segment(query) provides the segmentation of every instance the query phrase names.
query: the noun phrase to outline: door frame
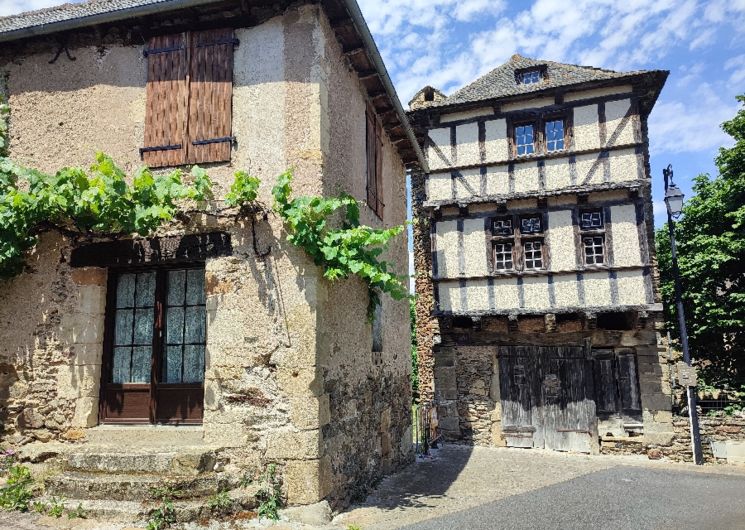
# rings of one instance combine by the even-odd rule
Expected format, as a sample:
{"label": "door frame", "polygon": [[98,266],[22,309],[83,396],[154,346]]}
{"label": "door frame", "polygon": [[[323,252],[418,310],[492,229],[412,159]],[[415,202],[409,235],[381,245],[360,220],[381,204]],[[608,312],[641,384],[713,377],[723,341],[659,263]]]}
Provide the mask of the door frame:
{"label": "door frame", "polygon": [[[108,268],[101,377],[99,389],[99,424],[142,424],[147,425],[166,424],[170,425],[189,424],[199,425],[203,424],[204,400],[204,380],[200,383],[185,383],[165,384],[159,382],[165,332],[165,308],[164,304],[167,275],[170,270],[193,269],[205,269],[205,261],[196,261],[182,262],[176,263],[113,267]],[[117,280],[121,274],[155,272],[156,276],[156,283],[154,295],[152,349],[149,383],[109,383],[113,370],[113,358],[116,310]],[[174,418],[165,420],[158,418],[159,394],[173,391],[182,391],[201,401],[201,412],[198,418]],[[115,392],[147,393],[147,417],[121,418],[107,415],[107,396]],[[206,351],[207,332],[205,323],[205,359]]]}

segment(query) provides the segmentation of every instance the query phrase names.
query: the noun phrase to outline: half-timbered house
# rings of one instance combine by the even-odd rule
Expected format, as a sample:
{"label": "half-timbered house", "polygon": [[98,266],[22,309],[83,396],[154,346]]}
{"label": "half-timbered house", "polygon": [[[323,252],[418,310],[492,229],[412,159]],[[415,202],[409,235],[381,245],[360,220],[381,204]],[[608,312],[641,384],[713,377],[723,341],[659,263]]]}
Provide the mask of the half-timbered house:
{"label": "half-timbered house", "polygon": [[437,404],[439,426],[446,438],[485,444],[590,452],[630,439],[648,444],[669,443],[672,435],[670,390],[665,352],[657,346],[661,310],[655,260],[647,127],[647,119],[668,74],[664,71],[618,72],[514,56],[506,63],[448,97],[428,86],[412,100],[409,116],[425,150],[430,172],[412,175],[420,378],[423,394]]}

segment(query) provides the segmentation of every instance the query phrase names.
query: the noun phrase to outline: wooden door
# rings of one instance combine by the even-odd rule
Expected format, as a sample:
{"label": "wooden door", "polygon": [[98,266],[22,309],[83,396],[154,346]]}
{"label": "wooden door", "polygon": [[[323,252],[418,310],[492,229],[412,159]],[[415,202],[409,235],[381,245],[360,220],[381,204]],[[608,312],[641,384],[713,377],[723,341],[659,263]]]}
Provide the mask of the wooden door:
{"label": "wooden door", "polygon": [[521,447],[545,448],[564,451],[596,452],[597,442],[595,404],[593,400],[592,369],[583,347],[573,347],[506,346],[501,348],[499,361],[503,432],[509,447]]}
{"label": "wooden door", "polygon": [[199,265],[189,267],[111,271],[108,286],[104,360],[101,390],[100,419],[104,423],[201,423],[203,411],[204,356],[206,341],[206,317],[204,291],[204,267]]}

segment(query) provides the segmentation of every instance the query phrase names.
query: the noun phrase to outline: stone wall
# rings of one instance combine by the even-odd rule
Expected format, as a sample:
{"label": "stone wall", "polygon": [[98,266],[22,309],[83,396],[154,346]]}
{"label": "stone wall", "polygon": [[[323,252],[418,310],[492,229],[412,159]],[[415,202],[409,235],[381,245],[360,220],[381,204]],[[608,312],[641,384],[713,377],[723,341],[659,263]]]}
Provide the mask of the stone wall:
{"label": "stone wall", "polygon": [[[238,221],[219,214],[198,214],[186,223],[176,222],[155,234],[162,237],[217,230],[229,232],[234,253],[206,261],[207,335],[203,437],[205,444],[220,448],[233,469],[261,470],[268,462],[279,462],[290,503],[311,503],[327,497],[342,504],[379,479],[381,474],[411,459],[408,308],[405,302],[394,302],[384,297],[385,351],[371,352],[366,289],[356,278],[331,285],[303,252],[287,243],[281,221],[277,216]],[[237,29],[233,95],[233,133],[237,139],[231,162],[209,166],[218,199],[224,196],[236,169],[245,169],[262,180],[258,199],[270,206],[271,190],[276,175],[293,166],[295,194],[332,194],[345,191],[364,199],[364,98],[356,75],[349,69],[320,6],[306,4],[254,27]],[[46,233],[30,257],[28,269],[17,278],[0,283],[0,408],[4,427],[3,442],[12,444],[70,438],[85,441],[85,429],[97,425],[106,277],[105,269],[74,269],[69,266],[71,242],[57,233]],[[97,150],[104,150],[128,173],[140,165],[145,105],[145,68],[141,46],[118,44],[116,37],[102,36],[103,46],[71,45],[74,64],[63,58],[50,66],[48,43],[34,42],[11,58],[0,53],[0,73],[7,75],[11,109],[10,155],[23,164],[51,172],[63,165],[88,166]],[[393,145],[385,141],[386,227],[405,221],[404,169]],[[406,241],[401,236],[386,255],[405,275]],[[365,208],[362,221],[383,226]]]}

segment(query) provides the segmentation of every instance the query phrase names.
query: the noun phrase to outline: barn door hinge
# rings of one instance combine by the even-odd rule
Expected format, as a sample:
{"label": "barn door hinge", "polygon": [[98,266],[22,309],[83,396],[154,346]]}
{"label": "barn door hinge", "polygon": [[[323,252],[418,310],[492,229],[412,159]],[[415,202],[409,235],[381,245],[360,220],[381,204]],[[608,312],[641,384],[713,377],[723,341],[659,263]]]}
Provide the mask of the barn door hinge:
{"label": "barn door hinge", "polygon": [[155,48],[148,50],[143,50],[143,57],[147,57],[151,55],[163,53],[168,53],[176,51],[180,51],[186,49],[182,46],[175,46],[171,47],[159,48]]}
{"label": "barn door hinge", "polygon": [[231,44],[235,47],[239,46],[240,42],[238,38],[230,38],[226,39],[222,39],[210,42],[200,43],[195,46],[198,48],[203,47],[214,46],[218,45]]}
{"label": "barn door hinge", "polygon": [[166,145],[154,146],[142,147],[139,149],[141,158],[143,157],[144,153],[149,152],[159,151],[176,150],[182,149],[182,144],[174,144],[172,145]]}
{"label": "barn door hinge", "polygon": [[209,139],[199,140],[192,141],[192,145],[204,145],[218,143],[234,143],[237,139],[233,136],[227,136],[225,137],[221,137]]}

